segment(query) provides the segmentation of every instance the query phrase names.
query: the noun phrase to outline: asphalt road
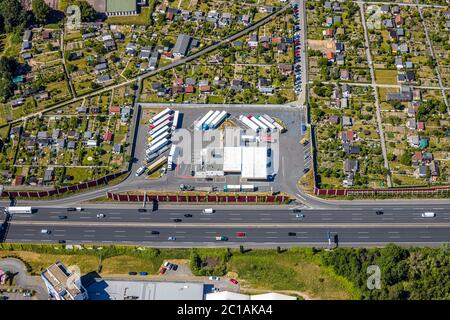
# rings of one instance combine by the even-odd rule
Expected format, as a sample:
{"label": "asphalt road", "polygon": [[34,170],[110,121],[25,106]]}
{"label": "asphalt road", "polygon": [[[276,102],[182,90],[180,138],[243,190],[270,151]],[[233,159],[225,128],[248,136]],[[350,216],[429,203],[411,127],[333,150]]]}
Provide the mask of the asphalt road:
{"label": "asphalt road", "polygon": [[[163,247],[192,247],[196,246],[209,247],[232,247],[242,245],[250,247],[271,247],[279,245],[290,246],[328,246],[328,232],[333,236],[337,233],[339,246],[360,246],[379,245],[391,243],[436,245],[450,241],[450,227],[432,227],[427,228],[417,227],[406,228],[400,227],[367,228],[363,227],[348,228],[330,227],[325,226],[310,228],[301,227],[281,228],[272,227],[264,228],[241,227],[237,228],[217,227],[202,228],[190,227],[126,227],[118,225],[114,227],[59,226],[53,228],[51,234],[40,234],[40,226],[12,225],[9,232],[7,242],[34,243],[56,243],[61,239],[66,240],[67,244],[134,244]],[[229,241],[215,241],[216,236],[227,236]],[[245,232],[245,236],[239,238],[236,232]],[[176,237],[176,241],[168,241],[169,236]],[[152,235],[151,231],[159,231],[158,235]],[[294,236],[289,236],[288,232],[295,232]]]}
{"label": "asphalt road", "polygon": [[[399,207],[377,208],[343,209],[332,210],[328,209],[316,210],[302,209],[303,218],[297,218],[295,213],[290,208],[273,208],[269,210],[249,210],[249,208],[228,208],[218,209],[212,214],[203,214],[201,208],[169,208],[153,211],[149,209],[145,212],[138,212],[138,209],[108,209],[86,208],[81,212],[69,212],[64,208],[39,208],[35,214],[14,214],[10,223],[63,223],[67,224],[94,223],[147,223],[172,224],[174,219],[182,219],[177,225],[200,223],[208,224],[213,223],[247,225],[280,223],[297,224],[400,224],[404,223],[413,224],[435,224],[450,223],[450,205],[439,207],[435,206],[427,207]],[[435,218],[424,218],[420,215],[427,210],[437,213]],[[383,215],[376,215],[376,210],[383,210]],[[97,218],[98,213],[105,214],[104,218]],[[185,213],[193,217],[184,217]],[[61,220],[60,216],[67,217]]]}
{"label": "asphalt road", "polygon": [[[408,206],[392,206],[376,208],[363,207],[359,209],[316,210],[302,209],[305,218],[296,218],[294,212],[287,208],[276,207],[269,210],[247,210],[240,208],[219,208],[212,214],[203,214],[200,208],[162,208],[156,211],[138,212],[137,208],[108,209],[88,208],[81,212],[69,212],[63,208],[39,208],[35,214],[15,214],[11,220],[5,242],[56,243],[60,240],[64,240],[69,244],[105,244],[110,243],[133,244],[173,247],[208,246],[237,246],[242,244],[253,247],[269,247],[277,245],[290,246],[328,246],[327,233],[337,234],[340,246],[362,246],[392,243],[431,245],[450,241],[450,204],[435,206],[419,206],[412,204]],[[421,218],[423,211],[432,211],[436,213],[436,218]],[[229,238],[228,242],[215,241],[215,236],[225,236]],[[235,232],[246,232],[245,237],[237,237]],[[41,234],[42,229],[49,229],[51,234]],[[383,215],[376,215],[374,210],[383,210]],[[97,213],[105,213],[105,218],[97,218]],[[169,236],[176,237],[176,241],[168,241]],[[59,215],[65,215],[68,219],[60,219]],[[288,232],[295,232],[296,236],[289,236]],[[152,231],[159,231],[158,235],[151,234]],[[192,214],[192,217],[185,217],[184,214]],[[177,223],[172,219],[182,219]]]}

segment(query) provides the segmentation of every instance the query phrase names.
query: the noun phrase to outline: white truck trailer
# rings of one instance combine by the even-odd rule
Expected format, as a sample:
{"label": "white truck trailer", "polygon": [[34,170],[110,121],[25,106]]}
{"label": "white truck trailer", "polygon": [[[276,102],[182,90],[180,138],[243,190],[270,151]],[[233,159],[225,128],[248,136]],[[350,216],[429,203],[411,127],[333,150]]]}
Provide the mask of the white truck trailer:
{"label": "white truck trailer", "polygon": [[33,211],[32,207],[22,207],[16,206],[18,207],[8,207],[4,209],[5,214],[6,213],[13,214],[19,213],[20,214],[25,214],[23,213],[29,214],[33,213]]}

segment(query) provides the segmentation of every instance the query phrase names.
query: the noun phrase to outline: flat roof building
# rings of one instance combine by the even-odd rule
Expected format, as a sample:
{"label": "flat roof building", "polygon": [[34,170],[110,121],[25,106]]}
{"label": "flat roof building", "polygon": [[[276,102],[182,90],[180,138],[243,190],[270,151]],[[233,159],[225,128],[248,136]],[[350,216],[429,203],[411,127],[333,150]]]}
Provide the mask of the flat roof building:
{"label": "flat roof building", "polygon": [[109,16],[123,16],[136,15],[138,14],[137,9],[137,1],[135,0],[107,0],[106,5],[106,15]]}
{"label": "flat roof building", "polygon": [[203,283],[171,282],[143,281],[129,280],[131,281],[112,280],[96,278],[92,284],[87,288],[90,300],[204,300],[205,286]]}
{"label": "flat roof building", "polygon": [[223,171],[229,173],[241,173],[242,178],[247,179],[266,180],[268,175],[267,164],[267,147],[250,147],[224,147],[224,164]]}
{"label": "flat roof building", "polygon": [[79,277],[73,277],[71,272],[67,270],[63,263],[59,261],[49,267],[41,273],[41,277],[46,285],[49,295],[58,300],[84,300],[88,298],[88,295],[86,290],[83,286]]}

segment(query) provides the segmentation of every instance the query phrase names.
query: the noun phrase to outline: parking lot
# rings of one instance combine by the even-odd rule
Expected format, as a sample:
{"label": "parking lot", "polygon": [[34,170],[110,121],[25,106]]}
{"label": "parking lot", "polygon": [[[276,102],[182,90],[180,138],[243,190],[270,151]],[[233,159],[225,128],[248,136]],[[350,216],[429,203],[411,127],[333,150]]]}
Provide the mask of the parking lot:
{"label": "parking lot", "polygon": [[[251,184],[256,186],[259,191],[278,191],[297,192],[297,182],[303,173],[304,167],[310,160],[310,156],[304,154],[304,150],[310,150],[299,143],[303,135],[302,129],[305,130],[305,115],[304,110],[287,106],[283,108],[257,107],[246,108],[211,106],[204,107],[174,107],[170,109],[181,111],[178,125],[178,129],[171,137],[174,144],[184,147],[179,149],[180,155],[175,161],[173,170],[169,170],[157,179],[149,179],[145,174],[137,177],[133,174],[131,179],[146,182],[154,189],[173,191],[179,190],[181,184],[198,188],[206,188],[215,187],[218,191],[222,191],[225,185]],[[217,134],[219,130],[198,131],[194,129],[194,124],[210,110],[224,110],[228,113],[227,126],[235,126],[236,128],[247,129],[245,125],[238,119],[240,115],[252,115],[267,114],[271,117],[278,119],[283,122],[287,130],[280,135],[277,145],[269,147],[274,151],[272,157],[272,166],[276,171],[272,180],[264,181],[242,181],[240,174],[230,174],[222,176],[203,178],[192,176],[192,171],[198,170],[198,166],[192,161],[187,163],[186,159],[198,157],[198,148],[193,139],[194,135],[203,134],[203,147],[208,146],[208,148],[219,146],[221,142]],[[139,132],[136,141],[136,163],[135,168],[141,166],[145,156],[149,127],[145,120],[146,108],[142,108],[144,117],[140,122]],[[190,149],[183,146],[187,145],[184,139],[190,139]],[[153,108],[153,113],[159,112],[165,108]],[[160,156],[168,156],[168,150]]]}

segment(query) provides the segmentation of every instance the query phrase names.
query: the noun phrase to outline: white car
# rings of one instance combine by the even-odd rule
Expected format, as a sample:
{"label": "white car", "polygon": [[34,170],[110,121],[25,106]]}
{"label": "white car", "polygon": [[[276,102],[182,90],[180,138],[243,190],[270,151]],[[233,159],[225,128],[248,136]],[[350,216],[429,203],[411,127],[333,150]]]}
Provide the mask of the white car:
{"label": "white car", "polygon": [[101,213],[100,213],[96,215],[98,219],[99,218],[104,218],[105,216],[105,214]]}
{"label": "white car", "polygon": [[174,241],[177,239],[174,237],[170,236],[169,238],[168,236],[168,241]]}
{"label": "white car", "polygon": [[296,214],[296,216],[295,217],[299,219],[303,219],[305,217],[304,214]]}
{"label": "white car", "polygon": [[137,170],[135,176],[136,174],[136,178],[137,177],[141,175],[145,172],[147,168],[144,166],[141,167]]}
{"label": "white car", "polygon": [[209,280],[218,281],[220,280],[220,278],[216,276],[211,276],[210,275]]}

